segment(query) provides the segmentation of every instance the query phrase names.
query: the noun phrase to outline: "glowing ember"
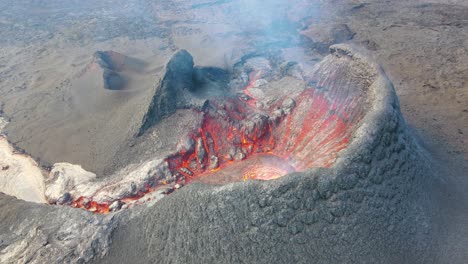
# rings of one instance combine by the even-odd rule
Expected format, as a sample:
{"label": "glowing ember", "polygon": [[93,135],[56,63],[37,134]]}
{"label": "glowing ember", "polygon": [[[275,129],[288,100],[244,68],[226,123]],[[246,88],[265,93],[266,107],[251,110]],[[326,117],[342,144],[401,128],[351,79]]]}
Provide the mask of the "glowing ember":
{"label": "glowing ember", "polygon": [[259,165],[261,166],[254,166],[247,169],[243,176],[244,181],[245,180],[253,179],[262,180],[271,180],[279,178],[289,173],[289,171],[279,168],[272,166],[265,166]]}
{"label": "glowing ember", "polygon": [[109,205],[108,203],[104,203],[100,204],[94,201],[90,201],[88,198],[84,197],[79,197],[78,199],[72,202],[71,206],[77,208],[82,208],[92,212],[99,213],[108,213],[109,211]]}

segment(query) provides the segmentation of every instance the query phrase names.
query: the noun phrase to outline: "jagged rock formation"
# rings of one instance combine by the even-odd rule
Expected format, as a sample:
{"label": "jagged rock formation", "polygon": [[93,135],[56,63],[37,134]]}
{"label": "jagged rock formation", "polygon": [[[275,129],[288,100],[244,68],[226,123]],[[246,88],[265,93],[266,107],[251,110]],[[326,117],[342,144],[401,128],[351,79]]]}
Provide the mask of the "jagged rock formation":
{"label": "jagged rock formation", "polygon": [[112,51],[97,51],[94,55],[94,62],[98,64],[103,71],[102,77],[103,79],[103,84],[105,89],[114,90],[119,90],[123,88],[125,84],[125,81],[122,76],[118,73],[122,68],[125,60],[125,56],[116,52]]}
{"label": "jagged rock formation", "polygon": [[145,115],[140,129],[138,134],[141,135],[152,126],[159,122],[162,118],[167,117],[176,112],[177,109],[196,108],[201,108],[208,98],[216,96],[223,96],[228,93],[226,86],[229,76],[225,70],[214,67],[194,67],[194,62],[192,56],[185,50],[178,50],[166,65],[164,77],[159,81],[150,105]]}
{"label": "jagged rock formation", "polygon": [[161,120],[162,118],[174,113],[176,110],[185,104],[183,94],[193,90],[193,82],[192,77],[194,64],[192,56],[185,50],[181,50],[176,53],[173,56],[166,66],[166,71],[164,77],[159,83],[151,103],[142,123],[139,133],[141,135],[150,127]]}

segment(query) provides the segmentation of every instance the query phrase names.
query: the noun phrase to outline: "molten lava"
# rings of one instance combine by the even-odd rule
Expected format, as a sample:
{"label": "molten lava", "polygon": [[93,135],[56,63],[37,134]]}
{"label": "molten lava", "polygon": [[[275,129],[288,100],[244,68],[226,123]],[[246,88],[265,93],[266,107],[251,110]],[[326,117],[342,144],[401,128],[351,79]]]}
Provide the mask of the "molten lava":
{"label": "molten lava", "polygon": [[[294,106],[290,113],[283,115],[278,118],[271,118],[273,111],[279,108],[288,97],[281,99],[267,112],[257,109],[257,99],[249,91],[255,81],[261,76],[261,72],[251,72],[248,86],[243,90],[244,96],[210,101],[203,110],[204,115],[201,127],[193,132],[184,148],[166,159],[169,169],[176,179],[172,184],[171,191],[175,190],[174,184],[184,185],[191,181],[197,180],[208,183],[223,183],[253,179],[262,180],[273,180],[295,171],[302,171],[314,167],[330,167],[335,161],[339,152],[347,146],[356,124],[360,121],[364,112],[360,96],[341,96],[339,88],[333,85],[326,92],[312,87],[307,88],[297,97],[293,98]],[[82,208],[99,213],[108,213],[111,202],[98,204],[90,198],[80,197],[72,202],[73,207]],[[151,192],[158,186],[167,185],[166,181],[160,181],[154,186],[148,186],[133,197],[128,197],[124,200],[136,200]]]}
{"label": "molten lava", "polygon": [[287,174],[289,172],[273,166],[254,166],[246,170],[246,171],[243,176],[244,180],[254,179],[263,180],[271,180],[279,178]]}

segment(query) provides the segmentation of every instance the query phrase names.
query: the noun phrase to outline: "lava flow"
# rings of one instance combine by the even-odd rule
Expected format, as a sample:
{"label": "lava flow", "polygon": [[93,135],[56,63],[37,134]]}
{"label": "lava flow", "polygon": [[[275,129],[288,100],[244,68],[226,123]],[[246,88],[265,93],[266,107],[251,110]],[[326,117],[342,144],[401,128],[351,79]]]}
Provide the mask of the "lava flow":
{"label": "lava flow", "polygon": [[[166,159],[173,179],[170,183],[164,180],[146,186],[135,195],[121,200],[107,203],[97,203],[85,197],[80,197],[72,202],[72,206],[100,213],[110,212],[110,204],[138,200],[161,186],[168,186],[169,193],[191,181],[201,181],[207,183],[218,184],[246,180],[269,180],[276,179],[294,171],[302,171],[314,167],[330,167],[336,159],[339,152],[347,146],[356,124],[360,121],[364,112],[360,96],[341,96],[340,88],[331,83],[327,92],[311,87],[307,88],[295,98],[284,97],[266,111],[257,109],[257,99],[248,91],[262,74],[258,72],[251,72],[248,86],[243,90],[244,96],[221,100],[211,100],[204,108],[202,125],[187,138],[179,151]],[[287,101],[290,108],[284,114],[280,108]],[[282,115],[272,118],[274,110],[281,110]]]}

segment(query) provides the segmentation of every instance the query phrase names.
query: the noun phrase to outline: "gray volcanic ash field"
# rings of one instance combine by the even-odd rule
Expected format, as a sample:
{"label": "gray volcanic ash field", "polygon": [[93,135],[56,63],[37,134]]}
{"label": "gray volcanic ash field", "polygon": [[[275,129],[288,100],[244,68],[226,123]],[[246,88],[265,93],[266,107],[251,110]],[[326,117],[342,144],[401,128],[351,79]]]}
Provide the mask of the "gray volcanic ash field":
{"label": "gray volcanic ash field", "polygon": [[347,0],[243,1],[152,0],[108,1],[16,1],[0,0],[0,203],[0,263],[466,263],[468,259],[468,160],[468,4],[462,0],[367,1]]}

